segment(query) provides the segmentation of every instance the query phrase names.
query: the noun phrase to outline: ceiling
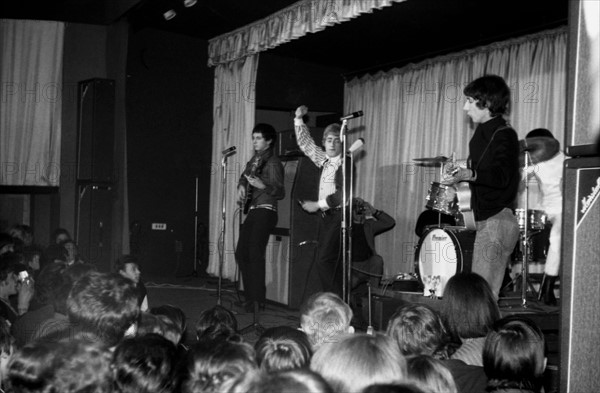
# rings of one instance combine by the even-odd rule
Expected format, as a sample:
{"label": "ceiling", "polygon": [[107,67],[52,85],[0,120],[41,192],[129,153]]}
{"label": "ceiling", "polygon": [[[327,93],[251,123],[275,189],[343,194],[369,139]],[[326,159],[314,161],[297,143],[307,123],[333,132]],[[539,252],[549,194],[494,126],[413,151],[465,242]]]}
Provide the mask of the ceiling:
{"label": "ceiling", "polygon": [[[435,56],[487,44],[496,41],[557,27],[567,23],[569,0],[408,0],[307,36],[272,49],[270,53],[337,67],[352,75],[388,69]],[[109,25],[122,17],[128,18],[134,32],[147,27],[205,39],[209,39],[265,17],[298,0],[199,0],[192,7],[186,8],[181,0],[29,0],[25,1],[2,2],[0,18],[40,19]],[[164,20],[163,13],[172,9],[177,15],[171,20]]]}

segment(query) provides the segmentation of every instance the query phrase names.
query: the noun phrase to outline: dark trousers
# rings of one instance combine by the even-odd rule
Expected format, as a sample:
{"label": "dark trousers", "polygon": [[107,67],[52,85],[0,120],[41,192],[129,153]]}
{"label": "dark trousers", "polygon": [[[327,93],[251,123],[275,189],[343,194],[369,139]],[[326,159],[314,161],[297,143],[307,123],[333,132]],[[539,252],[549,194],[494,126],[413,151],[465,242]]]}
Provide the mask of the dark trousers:
{"label": "dark trousers", "polygon": [[333,210],[320,217],[318,227],[318,240],[317,253],[315,263],[315,267],[318,273],[323,291],[332,292],[342,296],[342,273],[341,248],[341,230],[342,210]]}
{"label": "dark trousers", "polygon": [[278,217],[276,212],[268,209],[260,208],[250,210],[240,230],[240,234],[235,253],[236,260],[240,269],[242,276],[246,301],[256,301],[263,302],[265,298],[266,287],[265,286],[265,258],[266,248],[271,233],[277,222]]}

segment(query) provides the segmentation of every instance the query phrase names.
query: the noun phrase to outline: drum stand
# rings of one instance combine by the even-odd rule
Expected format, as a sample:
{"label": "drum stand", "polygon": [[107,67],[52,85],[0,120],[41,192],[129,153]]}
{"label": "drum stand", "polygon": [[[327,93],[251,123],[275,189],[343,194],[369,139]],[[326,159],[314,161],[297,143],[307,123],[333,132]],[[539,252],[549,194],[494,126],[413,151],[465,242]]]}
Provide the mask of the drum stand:
{"label": "drum stand", "polygon": [[534,294],[535,298],[537,298],[537,293],[528,278],[528,266],[530,258],[529,245],[530,237],[538,233],[536,232],[529,234],[529,211],[528,207],[529,203],[529,196],[528,173],[530,159],[529,152],[525,151],[524,169],[525,177],[524,181],[525,187],[525,213],[523,229],[520,231],[519,240],[522,262],[521,272],[508,284],[503,289],[515,283],[521,278],[521,306],[528,309],[527,294],[529,288]]}

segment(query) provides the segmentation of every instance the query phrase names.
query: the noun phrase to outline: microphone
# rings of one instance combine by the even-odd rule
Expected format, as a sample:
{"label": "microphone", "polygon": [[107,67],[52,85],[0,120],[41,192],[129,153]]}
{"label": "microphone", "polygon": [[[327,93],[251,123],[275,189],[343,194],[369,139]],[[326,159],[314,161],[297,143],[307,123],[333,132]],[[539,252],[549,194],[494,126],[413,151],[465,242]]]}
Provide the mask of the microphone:
{"label": "microphone", "polygon": [[236,146],[232,146],[222,151],[222,155],[227,155],[231,153],[236,151]]}
{"label": "microphone", "polygon": [[364,144],[364,139],[362,138],[358,138],[351,146],[348,150],[348,153],[352,154],[354,152],[360,149]]}
{"label": "microphone", "polygon": [[363,111],[358,111],[347,115],[340,118],[340,121],[348,120],[351,119],[363,116]]}

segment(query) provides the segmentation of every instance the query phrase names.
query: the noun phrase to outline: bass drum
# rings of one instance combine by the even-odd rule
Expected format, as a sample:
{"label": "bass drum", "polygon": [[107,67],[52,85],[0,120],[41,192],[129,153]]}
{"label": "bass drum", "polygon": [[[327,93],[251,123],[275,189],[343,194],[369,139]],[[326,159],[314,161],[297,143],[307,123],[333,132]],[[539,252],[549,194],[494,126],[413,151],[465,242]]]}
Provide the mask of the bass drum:
{"label": "bass drum", "polygon": [[458,272],[471,272],[473,247],[475,238],[475,231],[456,230],[445,228],[430,228],[421,238],[417,246],[415,256],[415,266],[419,277],[423,285],[423,292],[424,296],[429,296],[442,297],[447,281]]}

